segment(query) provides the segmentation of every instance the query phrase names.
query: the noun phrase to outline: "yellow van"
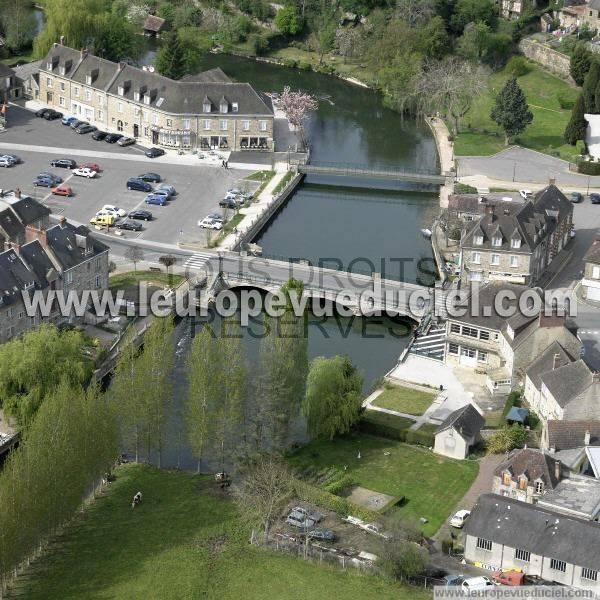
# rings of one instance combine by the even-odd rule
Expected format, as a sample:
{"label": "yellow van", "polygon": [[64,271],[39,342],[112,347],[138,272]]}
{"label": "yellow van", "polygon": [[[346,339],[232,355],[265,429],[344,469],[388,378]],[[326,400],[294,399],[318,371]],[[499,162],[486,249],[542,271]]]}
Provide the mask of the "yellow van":
{"label": "yellow van", "polygon": [[113,226],[115,222],[115,217],[112,215],[107,214],[103,215],[98,215],[93,217],[90,221],[91,225],[104,226]]}

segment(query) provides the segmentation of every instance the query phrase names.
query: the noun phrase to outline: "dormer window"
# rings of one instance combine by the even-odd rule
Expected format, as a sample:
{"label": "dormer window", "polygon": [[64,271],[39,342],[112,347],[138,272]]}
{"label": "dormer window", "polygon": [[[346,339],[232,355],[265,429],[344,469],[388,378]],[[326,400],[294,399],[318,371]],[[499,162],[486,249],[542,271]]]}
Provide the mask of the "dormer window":
{"label": "dormer window", "polygon": [[52,71],[53,69],[53,63],[50,61],[48,61],[47,64],[47,69],[48,71]]}
{"label": "dormer window", "polygon": [[526,476],[523,475],[519,477],[519,478],[518,484],[519,490],[526,490],[528,481]]}
{"label": "dormer window", "polygon": [[223,96],[220,101],[220,112],[223,113],[228,113],[229,109],[229,104],[226,98]]}
{"label": "dormer window", "polygon": [[140,100],[140,93],[137,89],[134,93],[134,101],[139,102]]}
{"label": "dormer window", "polygon": [[479,246],[483,244],[483,236],[480,234],[478,234],[474,236],[474,244]]}
{"label": "dormer window", "polygon": [[91,74],[87,74],[86,77],[86,83],[87,85],[91,85],[92,83],[92,76]]}
{"label": "dormer window", "polygon": [[232,112],[238,112],[239,107],[237,102],[233,102],[232,105]]}
{"label": "dormer window", "polygon": [[118,94],[119,96],[123,96],[125,92],[125,89],[123,85],[119,85],[118,88]]}
{"label": "dormer window", "polygon": [[510,473],[505,471],[502,476],[502,484],[506,486],[510,486],[511,482],[511,477]]}
{"label": "dormer window", "polygon": [[66,69],[65,65],[61,65],[59,68],[59,73],[64,76],[66,73]]}
{"label": "dormer window", "polygon": [[502,245],[502,237],[498,235],[495,235],[492,239],[492,245],[498,247]]}
{"label": "dormer window", "polygon": [[536,494],[540,494],[543,492],[544,486],[543,482],[541,480],[537,480],[535,483],[535,490]]}
{"label": "dormer window", "polygon": [[151,99],[149,94],[145,94],[143,99],[144,103],[144,104],[149,105]]}
{"label": "dormer window", "polygon": [[511,241],[511,247],[514,249],[519,249],[521,246],[521,239],[517,238],[513,238]]}

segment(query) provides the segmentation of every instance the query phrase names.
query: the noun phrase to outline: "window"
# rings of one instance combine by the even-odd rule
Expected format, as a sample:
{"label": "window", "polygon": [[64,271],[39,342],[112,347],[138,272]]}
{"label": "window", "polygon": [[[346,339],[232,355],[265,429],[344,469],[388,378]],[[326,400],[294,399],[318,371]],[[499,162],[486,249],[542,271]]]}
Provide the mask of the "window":
{"label": "window", "polygon": [[259,121],[259,127],[260,131],[267,131],[268,124],[267,121]]}
{"label": "window", "polygon": [[482,281],[483,279],[483,275],[481,271],[471,271],[469,275],[469,280],[472,281]]}
{"label": "window", "polygon": [[242,121],[242,127],[243,131],[249,131],[250,127],[250,122],[249,120],[246,120]]}
{"label": "window", "polygon": [[496,265],[496,266],[500,264],[500,255],[496,254],[491,254],[491,265]]}
{"label": "window", "polygon": [[153,114],[153,123],[154,125],[158,125],[159,121],[159,117],[158,114]]}
{"label": "window", "polygon": [[528,481],[527,482],[527,478],[524,476],[520,476],[518,482],[518,486],[520,490],[526,490]]}
{"label": "window", "polygon": [[511,484],[511,477],[510,473],[506,472],[504,472],[502,478],[502,483],[503,485],[508,486]]}
{"label": "window", "polygon": [[463,335],[475,338],[479,337],[478,336],[478,330],[474,328],[463,326],[462,329],[462,333]]}
{"label": "window", "polygon": [[228,111],[228,103],[226,102],[222,102],[220,105],[220,112],[223,113],[227,113]]}
{"label": "window", "polygon": [[75,97],[79,97],[80,93],[79,94],[80,90],[79,87],[76,86],[74,89],[74,93]]}
{"label": "window", "polygon": [[99,106],[103,106],[104,104],[104,97],[102,95],[98,94],[98,102]]}
{"label": "window", "polygon": [[475,350],[471,348],[463,347],[462,346],[461,351],[462,356],[469,358],[475,358]]}
{"label": "window", "polygon": [[61,91],[65,91],[65,84],[64,82],[60,82],[60,89]]}
{"label": "window", "polygon": [[542,481],[536,481],[535,484],[535,493],[539,494],[542,493],[544,485]]}
{"label": "window", "polygon": [[119,113],[123,113],[123,104],[120,102],[118,102],[117,107]]}
{"label": "window", "polygon": [[85,97],[86,101],[91,101],[92,98],[92,94],[91,90],[85,90]]}
{"label": "window", "polygon": [[493,541],[482,538],[478,538],[477,540],[476,547],[483,550],[490,551],[492,550],[492,542]]}
{"label": "window", "polygon": [[476,264],[480,264],[481,260],[481,256],[480,252],[472,252],[472,257],[471,255],[472,262]]}
{"label": "window", "polygon": [[492,245],[498,247],[502,245],[502,240],[501,236],[494,236],[492,239]]}
{"label": "window", "polygon": [[518,256],[514,255],[511,255],[510,258],[510,266],[514,268],[518,267]]}
{"label": "window", "polygon": [[530,553],[531,552],[520,549],[516,549],[515,552],[515,559],[524,562],[529,562],[530,560]]}
{"label": "window", "polygon": [[204,120],[204,130],[210,130],[211,128],[211,121],[209,120]]}
{"label": "window", "polygon": [[585,579],[593,581],[597,581],[598,577],[598,571],[592,569],[586,568],[582,568],[582,573],[581,575],[582,579]]}
{"label": "window", "polygon": [[592,278],[596,279],[600,279],[600,266],[593,266],[592,269]]}
{"label": "window", "polygon": [[221,120],[220,123],[220,130],[223,131],[227,131],[228,127],[228,121],[224,120]]}
{"label": "window", "polygon": [[511,247],[514,249],[519,249],[521,246],[521,240],[517,238],[518,239],[512,239],[511,242]]}
{"label": "window", "polygon": [[489,332],[487,331],[480,330],[479,334],[479,338],[482,340],[487,341],[489,340],[490,336]]}
{"label": "window", "polygon": [[482,245],[483,243],[483,236],[481,235],[478,235],[474,236],[474,244],[477,245]]}
{"label": "window", "polygon": [[237,102],[233,102],[232,105],[232,111],[234,112],[238,112],[239,106]]}
{"label": "window", "polygon": [[211,104],[207,102],[203,104],[203,112],[208,113],[212,112],[211,111]]}
{"label": "window", "polygon": [[123,96],[125,92],[125,91],[124,87],[120,85],[119,87],[118,85],[118,94],[119,96]]}
{"label": "window", "polygon": [[184,130],[189,130],[190,128],[190,119],[183,119],[182,122],[182,126]]}
{"label": "window", "polygon": [[487,362],[487,357],[488,353],[483,351],[478,351],[478,361],[483,363]]}
{"label": "window", "polygon": [[17,315],[17,317],[19,320],[23,319],[25,315],[24,311],[19,311]]}
{"label": "window", "polygon": [[448,350],[449,354],[458,355],[459,351],[459,347],[458,345],[453,343],[449,343]]}
{"label": "window", "polygon": [[450,329],[451,333],[461,334],[460,333],[460,326],[457,324],[453,324],[455,323],[451,324]]}
{"label": "window", "polygon": [[59,96],[59,105],[64,107],[65,105],[65,98],[61,96],[60,98]]}
{"label": "window", "polygon": [[167,119],[166,122],[166,126],[168,127],[172,127],[172,119]]}
{"label": "window", "polygon": [[95,277],[95,287],[98,288],[100,287],[100,277],[101,276],[97,275]]}
{"label": "window", "polygon": [[564,561],[558,560],[553,558],[550,562],[550,568],[553,570],[562,572],[566,572],[566,562]]}
{"label": "window", "polygon": [[103,118],[103,112],[102,110],[98,110],[97,113],[98,117],[97,115],[98,120],[102,120]]}

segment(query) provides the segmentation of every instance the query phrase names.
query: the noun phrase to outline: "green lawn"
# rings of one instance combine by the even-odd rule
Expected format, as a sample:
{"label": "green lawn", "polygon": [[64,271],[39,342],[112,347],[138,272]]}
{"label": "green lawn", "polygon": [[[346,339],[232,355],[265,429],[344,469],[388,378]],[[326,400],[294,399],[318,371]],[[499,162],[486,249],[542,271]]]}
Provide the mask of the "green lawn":
{"label": "green lawn", "polygon": [[[149,284],[153,284],[159,287],[164,287],[169,285],[169,279],[166,272],[136,271],[121,273],[113,275],[109,278],[109,286],[111,290],[125,289],[138,284],[143,281]],[[185,279],[182,275],[171,274],[172,285],[177,286]]]}
{"label": "green lawn", "polygon": [[[174,599],[212,598],[221,600],[262,599],[320,600],[336,596],[359,600],[397,599],[402,600],[430,598],[429,594],[351,571],[345,572],[292,557],[249,546],[248,524],[239,517],[233,504],[208,490],[206,478],[186,473],[161,471],[145,466],[127,465],[118,469],[116,482],[66,529],[65,533],[51,544],[51,550],[18,580],[18,596],[29,599],[62,600],[67,598],[130,599]],[[133,511],[130,505],[132,495],[139,490],[143,491],[143,503]]]}
{"label": "green lawn", "polygon": [[422,527],[425,535],[430,536],[434,534],[472,484],[478,472],[478,464],[471,461],[457,461],[443,458],[424,448],[364,434],[354,434],[334,441],[312,442],[289,457],[290,463],[302,470],[312,466],[318,469],[333,467],[342,468],[347,464],[349,476],[361,486],[394,496],[404,496],[407,502],[400,507],[392,509],[390,515],[397,519],[412,523],[420,527],[419,518],[424,516],[429,522]]}
{"label": "green lawn", "polygon": [[[530,61],[531,72],[518,78],[518,82],[526,94],[530,109],[534,116],[533,122],[514,142],[523,146],[546,153],[558,155],[568,160],[575,156],[575,148],[564,142],[563,133],[572,111],[561,109],[557,95],[562,94],[574,102],[578,94],[578,89],[563,80],[548,73]],[[509,76],[502,71],[492,75],[489,80],[488,91],[478,98],[469,112],[455,141],[455,152],[456,156],[467,155],[490,155],[502,150],[504,146],[504,137],[500,129],[490,118],[490,112],[496,95]]]}
{"label": "green lawn", "polygon": [[413,415],[419,416],[423,414],[431,404],[436,396],[434,393],[426,392],[402,386],[388,386],[383,392],[373,403],[375,406]]}

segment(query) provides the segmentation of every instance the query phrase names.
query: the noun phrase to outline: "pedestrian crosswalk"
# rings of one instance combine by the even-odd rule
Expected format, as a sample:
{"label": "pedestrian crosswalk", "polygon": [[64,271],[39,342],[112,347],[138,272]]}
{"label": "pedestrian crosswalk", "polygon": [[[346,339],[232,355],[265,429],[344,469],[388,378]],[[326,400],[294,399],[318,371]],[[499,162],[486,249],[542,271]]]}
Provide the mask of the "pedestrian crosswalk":
{"label": "pedestrian crosswalk", "polygon": [[209,253],[195,253],[189,257],[187,261],[183,265],[185,269],[199,269],[203,268],[210,259],[215,257],[214,255]]}
{"label": "pedestrian crosswalk", "polygon": [[441,361],[444,359],[445,339],[445,328],[432,327],[427,334],[417,338],[412,345],[410,353],[427,356]]}

